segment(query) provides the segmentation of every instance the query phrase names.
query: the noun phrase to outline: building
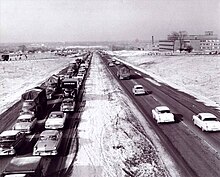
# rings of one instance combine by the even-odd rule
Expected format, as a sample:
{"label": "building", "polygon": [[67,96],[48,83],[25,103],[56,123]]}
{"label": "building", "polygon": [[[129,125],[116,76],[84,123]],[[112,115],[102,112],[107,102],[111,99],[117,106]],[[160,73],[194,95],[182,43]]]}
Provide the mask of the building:
{"label": "building", "polygon": [[[220,40],[219,40],[217,35],[212,32],[214,31],[205,31],[205,34],[201,35],[188,35],[184,37],[183,42],[183,48],[187,49],[187,46],[190,46],[194,48],[192,50],[202,52],[200,51],[207,52],[220,52]],[[180,42],[181,41],[173,39],[175,40],[161,40],[159,42],[159,50],[162,51],[176,51],[180,49]],[[169,34],[167,38],[168,38],[170,39],[170,38]]]}

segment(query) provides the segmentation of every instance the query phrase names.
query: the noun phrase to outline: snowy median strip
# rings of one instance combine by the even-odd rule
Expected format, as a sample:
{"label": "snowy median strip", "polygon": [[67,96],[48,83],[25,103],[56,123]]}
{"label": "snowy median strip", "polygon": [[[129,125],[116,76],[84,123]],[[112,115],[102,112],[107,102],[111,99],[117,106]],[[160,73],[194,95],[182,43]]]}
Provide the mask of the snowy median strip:
{"label": "snowy median strip", "polygon": [[[178,176],[174,166],[171,160],[159,143],[159,139],[147,124],[144,118],[126,96],[113,76],[109,74],[104,65],[102,65],[98,56],[94,54],[89,76],[86,82],[85,88],[86,90],[85,97],[86,103],[84,111],[81,117],[81,121],[78,128],[79,132],[79,149],[71,176],[84,177],[96,176],[105,177],[141,176]],[[151,142],[151,141],[156,144],[156,149]],[[147,138],[151,136],[151,140]]]}

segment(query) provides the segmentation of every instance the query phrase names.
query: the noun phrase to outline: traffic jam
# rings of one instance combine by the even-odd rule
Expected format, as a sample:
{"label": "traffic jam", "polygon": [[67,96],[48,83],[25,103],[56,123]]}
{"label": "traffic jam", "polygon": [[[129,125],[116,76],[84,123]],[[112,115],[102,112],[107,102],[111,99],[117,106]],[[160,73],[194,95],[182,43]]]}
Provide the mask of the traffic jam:
{"label": "traffic jam", "polygon": [[[69,120],[80,107],[80,102],[82,98],[85,80],[91,62],[92,56],[92,52],[87,52],[80,56],[76,57],[69,63],[68,67],[63,69],[59,74],[55,75],[55,74],[50,77],[42,84],[26,91],[26,92],[21,95],[19,110],[15,124],[9,129],[0,133],[0,154],[1,158],[6,157],[13,157],[7,165],[2,173],[3,176],[37,176],[46,176],[46,165],[49,166],[49,161],[53,161],[53,156],[57,156],[61,151],[59,147],[67,141],[63,131],[67,131],[68,126],[74,126],[77,128],[77,120]],[[43,161],[47,161],[48,163],[42,162]],[[75,123],[76,125],[70,125]]]}

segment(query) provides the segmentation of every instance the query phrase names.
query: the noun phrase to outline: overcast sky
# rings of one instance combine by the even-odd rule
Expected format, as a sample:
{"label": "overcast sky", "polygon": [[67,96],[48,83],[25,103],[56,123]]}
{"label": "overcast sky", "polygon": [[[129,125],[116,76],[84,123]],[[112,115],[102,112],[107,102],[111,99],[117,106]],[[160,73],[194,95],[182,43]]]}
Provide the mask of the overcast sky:
{"label": "overcast sky", "polygon": [[202,34],[207,30],[212,30],[220,36],[220,0],[0,0],[0,42],[28,42],[81,41],[108,41],[133,40],[137,39],[142,40],[150,40],[153,34],[156,40],[165,39],[167,35],[173,31],[185,30],[190,34]]}

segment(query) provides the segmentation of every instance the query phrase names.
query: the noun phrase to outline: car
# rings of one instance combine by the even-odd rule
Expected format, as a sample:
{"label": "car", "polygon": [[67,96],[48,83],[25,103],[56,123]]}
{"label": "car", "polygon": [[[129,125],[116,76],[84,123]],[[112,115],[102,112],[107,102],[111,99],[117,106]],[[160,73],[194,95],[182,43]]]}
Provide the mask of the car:
{"label": "car", "polygon": [[38,140],[34,146],[33,151],[33,155],[47,156],[50,155],[56,155],[58,154],[58,150],[60,146],[62,139],[62,132],[57,130],[44,130],[40,135]]}
{"label": "car", "polygon": [[146,94],[146,92],[143,86],[141,85],[134,85],[134,87],[132,89],[133,94],[136,95],[142,95]]}
{"label": "car", "polygon": [[216,116],[210,113],[198,113],[197,115],[193,115],[192,122],[193,120],[194,125],[198,126],[203,131],[220,131],[220,122],[218,121]]}
{"label": "car", "polygon": [[24,133],[17,130],[5,130],[7,131],[3,131],[0,135],[0,154],[1,156],[8,155],[12,155],[16,154],[16,151],[24,144],[25,140],[25,135]]}
{"label": "car", "polygon": [[66,98],[74,98],[75,96],[75,91],[71,88],[64,88],[63,91],[63,97]]}
{"label": "car", "polygon": [[50,113],[45,123],[45,129],[60,129],[64,128],[64,126],[66,119],[66,114],[61,111],[54,111]]}
{"label": "car", "polygon": [[66,99],[63,99],[60,109],[62,112],[73,112],[75,108],[75,101],[73,99],[69,98],[64,98]]}
{"label": "car", "polygon": [[117,65],[120,65],[120,62],[119,61],[115,61],[116,66]]}
{"label": "car", "polygon": [[158,122],[156,123],[169,122],[175,122],[174,115],[167,106],[159,106],[155,107],[152,111],[152,114],[153,118]]}
{"label": "car", "polygon": [[114,65],[114,63],[113,62],[109,62],[108,65],[109,67],[113,67]]}
{"label": "car", "polygon": [[14,130],[18,130],[27,134],[31,133],[34,129],[34,127],[35,127],[37,123],[37,118],[34,116],[35,115],[27,112],[25,112],[18,117],[16,122],[14,126],[13,127]]}

